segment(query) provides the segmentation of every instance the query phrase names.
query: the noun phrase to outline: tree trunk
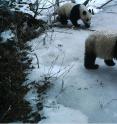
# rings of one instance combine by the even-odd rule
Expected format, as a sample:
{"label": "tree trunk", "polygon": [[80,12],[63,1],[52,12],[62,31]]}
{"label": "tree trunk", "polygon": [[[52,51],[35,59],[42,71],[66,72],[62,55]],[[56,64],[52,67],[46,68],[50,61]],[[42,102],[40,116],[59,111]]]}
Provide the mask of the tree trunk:
{"label": "tree trunk", "polygon": [[56,6],[59,7],[59,0],[56,0]]}
{"label": "tree trunk", "polygon": [[86,0],[83,4],[86,6],[89,2],[91,0]]}

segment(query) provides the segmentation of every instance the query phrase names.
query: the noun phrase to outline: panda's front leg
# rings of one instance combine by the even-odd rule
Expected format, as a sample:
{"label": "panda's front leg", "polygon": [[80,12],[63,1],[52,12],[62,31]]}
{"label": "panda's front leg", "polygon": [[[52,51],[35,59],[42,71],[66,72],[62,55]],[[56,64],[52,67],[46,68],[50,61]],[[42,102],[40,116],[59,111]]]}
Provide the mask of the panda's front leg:
{"label": "panda's front leg", "polygon": [[71,21],[73,25],[72,28],[75,30],[77,30],[80,26],[81,25],[76,22],[78,21]]}
{"label": "panda's front leg", "polygon": [[104,60],[105,64],[109,66],[114,66],[115,64],[113,60]]}
{"label": "panda's front leg", "polygon": [[84,65],[86,69],[98,69],[99,65],[95,64],[96,57],[95,54],[91,53],[85,52]]}
{"label": "panda's front leg", "polygon": [[72,22],[72,24],[76,27],[80,27],[80,24],[76,23],[78,22],[74,20],[70,22]]}
{"label": "panda's front leg", "polygon": [[71,16],[70,19],[70,20],[75,27],[80,27],[80,24],[77,23],[77,20],[79,20]]}

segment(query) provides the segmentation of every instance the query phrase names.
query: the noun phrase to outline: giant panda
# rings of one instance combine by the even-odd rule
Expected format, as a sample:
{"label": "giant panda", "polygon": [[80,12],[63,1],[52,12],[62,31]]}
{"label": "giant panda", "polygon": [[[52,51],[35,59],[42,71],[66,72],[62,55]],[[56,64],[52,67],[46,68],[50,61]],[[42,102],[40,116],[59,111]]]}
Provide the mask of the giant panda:
{"label": "giant panda", "polygon": [[95,65],[95,61],[97,57],[104,59],[105,64],[109,66],[114,66],[115,64],[113,60],[113,59],[117,59],[117,35],[116,33],[100,31],[101,32],[96,32],[93,34],[92,34],[86,39],[85,44],[85,50],[84,65],[86,69],[96,69],[100,66],[96,64]]}
{"label": "giant panda", "polygon": [[60,7],[56,10],[56,14],[58,14],[58,15],[57,19],[62,23],[60,24],[67,25],[68,21],[69,18],[70,20],[75,27],[79,27],[80,26],[77,22],[80,18],[88,29],[89,28],[91,23],[91,19],[92,15],[88,10],[84,4],[67,3],[66,3]]}

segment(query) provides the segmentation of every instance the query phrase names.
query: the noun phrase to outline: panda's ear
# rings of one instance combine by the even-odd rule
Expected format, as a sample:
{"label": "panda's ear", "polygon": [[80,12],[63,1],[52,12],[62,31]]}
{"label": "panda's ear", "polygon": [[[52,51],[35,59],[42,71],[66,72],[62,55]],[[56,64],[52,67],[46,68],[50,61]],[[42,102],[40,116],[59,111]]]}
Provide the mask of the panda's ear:
{"label": "panda's ear", "polygon": [[89,9],[90,14],[91,13],[91,9]]}
{"label": "panda's ear", "polygon": [[83,11],[83,15],[86,15],[88,13],[85,11]]}
{"label": "panda's ear", "polygon": [[87,10],[93,15],[94,15],[94,13],[93,9],[91,10],[92,9]]}

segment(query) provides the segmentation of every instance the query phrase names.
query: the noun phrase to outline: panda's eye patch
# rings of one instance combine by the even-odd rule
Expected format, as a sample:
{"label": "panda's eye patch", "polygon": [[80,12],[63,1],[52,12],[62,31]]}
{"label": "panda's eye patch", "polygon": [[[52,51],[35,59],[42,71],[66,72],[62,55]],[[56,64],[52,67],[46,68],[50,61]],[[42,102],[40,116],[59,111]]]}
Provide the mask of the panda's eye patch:
{"label": "panda's eye patch", "polygon": [[89,20],[90,19],[86,19],[87,23]]}
{"label": "panda's eye patch", "polygon": [[86,15],[88,13],[85,11],[83,11],[83,15]]}

